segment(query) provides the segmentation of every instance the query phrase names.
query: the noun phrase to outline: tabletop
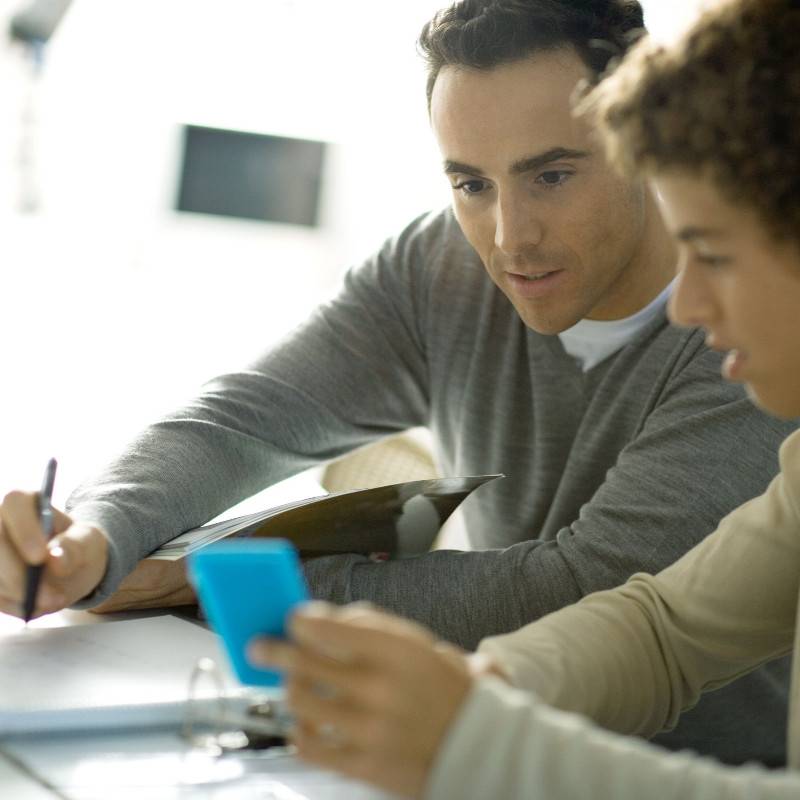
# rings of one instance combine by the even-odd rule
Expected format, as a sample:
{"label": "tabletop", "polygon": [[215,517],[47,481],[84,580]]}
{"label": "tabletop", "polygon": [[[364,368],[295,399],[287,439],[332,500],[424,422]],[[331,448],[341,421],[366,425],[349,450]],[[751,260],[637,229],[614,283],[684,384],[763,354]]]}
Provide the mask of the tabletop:
{"label": "tabletop", "polygon": [[[387,800],[390,796],[365,785],[310,766],[285,751],[240,751],[221,755],[191,746],[172,730],[74,733],[8,737],[0,733],[0,797],[12,800],[142,800],[347,800]],[[106,621],[156,616],[157,612],[135,612],[105,615],[74,611],[64,611],[32,622],[37,628],[81,624],[101,624]],[[19,620],[0,614],[0,647],[3,637],[19,631],[24,624]]]}

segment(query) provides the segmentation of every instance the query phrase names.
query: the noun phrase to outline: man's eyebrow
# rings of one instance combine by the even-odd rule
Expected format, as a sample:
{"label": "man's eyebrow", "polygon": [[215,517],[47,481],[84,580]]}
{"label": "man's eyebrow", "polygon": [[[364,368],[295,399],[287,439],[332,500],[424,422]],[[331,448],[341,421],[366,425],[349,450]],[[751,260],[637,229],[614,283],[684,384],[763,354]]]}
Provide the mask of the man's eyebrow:
{"label": "man's eyebrow", "polygon": [[[580,159],[589,157],[591,152],[560,147],[554,147],[540,154],[525,157],[514,162],[509,169],[509,174],[521,174],[538,169],[554,161],[565,159]],[[449,174],[459,173],[483,177],[483,170],[478,167],[460,162],[445,159],[444,166],[444,173]]]}
{"label": "man's eyebrow", "polygon": [[582,159],[590,156],[590,152],[560,147],[555,147],[540,154],[523,158],[513,163],[510,170],[510,174],[521,174],[527,172],[536,170],[554,161],[565,159]]}
{"label": "man's eyebrow", "polygon": [[677,231],[675,235],[678,240],[684,242],[691,242],[697,239],[706,238],[717,238],[724,235],[722,231],[718,229],[698,227],[699,226],[687,226]]}
{"label": "man's eyebrow", "polygon": [[483,171],[480,168],[459,162],[449,160],[445,160],[444,165],[444,170],[445,174],[453,174],[457,173],[481,176]]}

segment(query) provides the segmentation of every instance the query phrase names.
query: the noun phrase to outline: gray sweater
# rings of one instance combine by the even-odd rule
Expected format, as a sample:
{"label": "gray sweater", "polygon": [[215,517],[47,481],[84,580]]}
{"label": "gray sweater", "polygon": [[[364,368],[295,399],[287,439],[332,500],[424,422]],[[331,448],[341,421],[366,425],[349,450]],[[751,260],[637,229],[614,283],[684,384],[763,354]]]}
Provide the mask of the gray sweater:
{"label": "gray sweater", "polygon": [[[659,572],[711,531],[726,512],[763,490],[777,471],[776,449],[793,426],[772,420],[754,408],[741,389],[720,379],[720,358],[704,346],[702,333],[671,328],[662,314],[621,350],[584,374],[556,337],[541,336],[526,327],[503,294],[491,282],[449,211],[420,217],[373,258],[347,274],[340,294],[248,368],[210,380],[194,401],[145,430],[113,464],[75,491],[67,505],[74,516],[100,524],[111,538],[110,566],[92,602],[105,598],[139,559],[179,532],[202,523],[270,483],[383,436],[421,424],[433,431],[439,467],[444,475],[502,472],[508,476],[482,488],[464,504],[466,524],[475,552],[438,551],[415,559],[376,563],[357,556],[320,557],[305,566],[313,594],[338,602],[365,599],[424,622],[443,636],[471,649],[485,636],[510,631],[593,592],[620,584],[636,571]],[[753,757],[783,763],[787,686],[786,663],[780,663],[704,700],[664,741],[671,746],[689,746],[734,762]]]}

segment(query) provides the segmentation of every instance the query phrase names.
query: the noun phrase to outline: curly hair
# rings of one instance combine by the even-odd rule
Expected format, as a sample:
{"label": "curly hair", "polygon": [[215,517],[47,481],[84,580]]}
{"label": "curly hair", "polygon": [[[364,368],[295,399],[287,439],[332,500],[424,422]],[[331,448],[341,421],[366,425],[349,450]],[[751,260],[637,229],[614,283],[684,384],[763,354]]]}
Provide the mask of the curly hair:
{"label": "curly hair", "polygon": [[612,59],[621,57],[645,30],[641,5],[637,0],[462,0],[437,13],[424,27],[417,46],[427,63],[427,95],[429,108],[436,77],[444,66],[461,66],[485,70],[526,57],[536,52],[567,46],[573,46],[594,75],[604,72]]}
{"label": "curly hair", "polygon": [[628,173],[652,174],[671,169],[706,176],[728,202],[752,209],[773,236],[800,244],[800,2],[796,0],[733,0],[707,11],[676,43],[664,46],[646,40],[634,47],[615,72],[591,91],[578,108],[578,113],[593,113],[604,136],[609,159]]}

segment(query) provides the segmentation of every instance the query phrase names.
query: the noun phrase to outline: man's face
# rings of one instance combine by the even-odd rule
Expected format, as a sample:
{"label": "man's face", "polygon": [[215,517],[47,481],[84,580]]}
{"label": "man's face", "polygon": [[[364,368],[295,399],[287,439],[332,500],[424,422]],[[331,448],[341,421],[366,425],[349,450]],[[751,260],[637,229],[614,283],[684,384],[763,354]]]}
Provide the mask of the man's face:
{"label": "man's face", "polygon": [[675,173],[666,173],[653,180],[667,225],[680,244],[679,275],[669,306],[671,319],[677,324],[706,329],[708,346],[727,353],[722,372],[729,380],[745,383],[753,399],[768,412],[787,418],[800,416],[800,339],[797,321],[800,314],[800,252],[794,244],[774,241],[751,211],[730,205],[708,182]]}
{"label": "man's face", "polygon": [[647,259],[648,215],[654,213],[643,186],[625,181],[609,167],[587,123],[573,118],[570,98],[580,80],[589,77],[586,67],[572,48],[546,52],[489,70],[445,66],[436,79],[431,100],[431,122],[453,187],[454,211],[465,236],[478,253],[493,281],[508,297],[527,326],[546,334],[560,333],[583,318],[604,320],[626,317],[646,305],[669,280],[665,271],[656,276]]}

